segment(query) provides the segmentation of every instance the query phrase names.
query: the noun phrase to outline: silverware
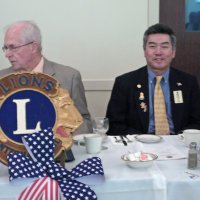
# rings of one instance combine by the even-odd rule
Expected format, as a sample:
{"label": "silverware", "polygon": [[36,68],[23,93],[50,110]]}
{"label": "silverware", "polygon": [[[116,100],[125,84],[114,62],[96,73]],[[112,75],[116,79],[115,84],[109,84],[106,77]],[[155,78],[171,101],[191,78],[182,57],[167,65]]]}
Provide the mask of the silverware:
{"label": "silverware", "polygon": [[123,142],[121,141],[123,140],[116,138],[118,137],[114,136],[116,144],[117,143]]}
{"label": "silverware", "polygon": [[125,135],[124,137],[127,139],[127,142],[134,142]]}
{"label": "silverware", "polygon": [[126,146],[127,146],[127,142],[125,141],[124,136],[120,136],[121,139],[123,144]]}
{"label": "silverware", "polygon": [[195,179],[193,178],[198,178],[200,176],[197,174],[192,173],[185,171],[187,172],[184,172],[188,174],[190,178]]}

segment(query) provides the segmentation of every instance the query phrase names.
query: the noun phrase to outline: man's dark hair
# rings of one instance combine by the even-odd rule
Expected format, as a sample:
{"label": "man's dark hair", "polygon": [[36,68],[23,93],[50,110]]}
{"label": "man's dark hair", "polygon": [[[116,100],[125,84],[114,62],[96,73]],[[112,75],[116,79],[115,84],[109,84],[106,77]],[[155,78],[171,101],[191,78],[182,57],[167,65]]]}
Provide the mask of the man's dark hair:
{"label": "man's dark hair", "polygon": [[145,49],[147,43],[148,37],[149,35],[154,34],[165,34],[169,35],[172,45],[173,49],[177,48],[176,47],[176,37],[173,30],[168,26],[167,25],[158,23],[158,24],[153,25],[148,28],[145,32],[143,38],[143,48]]}

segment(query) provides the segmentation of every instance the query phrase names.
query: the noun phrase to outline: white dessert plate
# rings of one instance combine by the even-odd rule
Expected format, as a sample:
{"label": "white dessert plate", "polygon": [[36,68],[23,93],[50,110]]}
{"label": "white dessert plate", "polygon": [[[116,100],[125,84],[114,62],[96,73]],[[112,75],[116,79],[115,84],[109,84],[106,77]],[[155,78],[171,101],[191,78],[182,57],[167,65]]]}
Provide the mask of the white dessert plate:
{"label": "white dessert plate", "polygon": [[161,141],[162,139],[162,137],[157,135],[147,134],[142,134],[140,135],[136,135],[135,138],[136,140],[144,143],[156,143]]}

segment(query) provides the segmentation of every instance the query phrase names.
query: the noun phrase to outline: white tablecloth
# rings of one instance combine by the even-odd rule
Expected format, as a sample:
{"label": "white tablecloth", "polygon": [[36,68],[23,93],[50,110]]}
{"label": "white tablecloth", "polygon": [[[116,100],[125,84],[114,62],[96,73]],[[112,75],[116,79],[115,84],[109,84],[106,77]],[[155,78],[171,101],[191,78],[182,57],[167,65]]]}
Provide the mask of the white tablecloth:
{"label": "white tablecloth", "polygon": [[[66,164],[66,168],[70,170],[83,160],[89,157],[96,156],[100,157],[104,168],[105,178],[105,183],[91,187],[96,193],[98,197],[98,200],[131,200],[135,199],[148,200],[200,200],[200,168],[193,170],[187,170],[187,159],[171,160],[157,160],[152,167],[145,169],[136,169],[130,168],[121,160],[121,156],[129,151],[133,152],[138,144],[138,142],[128,143],[128,146],[120,145],[114,145],[109,141],[103,145],[108,147],[108,149],[104,150],[100,153],[95,155],[87,154],[84,146],[73,145],[73,152],[75,157],[75,161]],[[0,165],[0,200],[11,200],[16,199],[19,194],[27,184],[23,181],[21,184],[17,183],[17,185],[9,182],[7,168],[6,166]],[[162,142],[151,144],[142,144],[143,149],[164,149],[173,146],[186,156],[188,150],[178,136],[164,136]],[[191,178],[189,172],[198,175],[198,176]]]}

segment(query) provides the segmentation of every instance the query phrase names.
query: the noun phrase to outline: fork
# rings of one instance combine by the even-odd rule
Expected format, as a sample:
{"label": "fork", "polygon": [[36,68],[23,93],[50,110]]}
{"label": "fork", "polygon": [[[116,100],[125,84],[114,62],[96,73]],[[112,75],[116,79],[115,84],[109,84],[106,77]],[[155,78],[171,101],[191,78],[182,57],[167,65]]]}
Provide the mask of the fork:
{"label": "fork", "polygon": [[127,143],[125,139],[124,140],[125,137],[124,136],[120,136],[122,142],[126,147],[127,145]]}

